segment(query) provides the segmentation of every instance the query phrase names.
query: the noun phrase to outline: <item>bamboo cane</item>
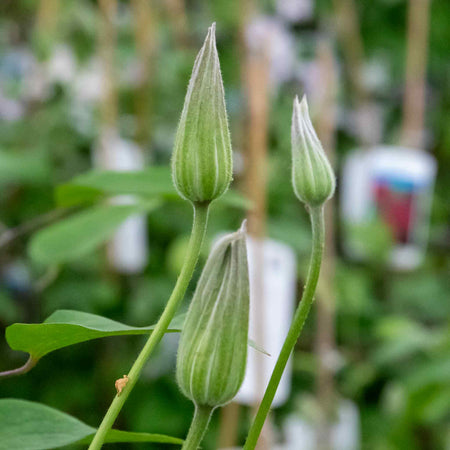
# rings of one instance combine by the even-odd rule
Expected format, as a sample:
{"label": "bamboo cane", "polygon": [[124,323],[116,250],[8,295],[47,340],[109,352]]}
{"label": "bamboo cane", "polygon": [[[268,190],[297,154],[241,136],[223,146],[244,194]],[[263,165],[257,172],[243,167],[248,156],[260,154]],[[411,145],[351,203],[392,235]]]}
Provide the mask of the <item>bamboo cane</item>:
{"label": "bamboo cane", "polygon": [[404,102],[403,103],[403,120],[401,136],[401,144],[419,148],[424,145],[424,124],[426,73],[428,41],[429,16],[430,0],[410,0],[409,4],[408,23],[407,46]]}
{"label": "bamboo cane", "polygon": [[[335,260],[334,217],[335,203],[334,199],[330,199],[325,206],[325,218],[327,225],[325,233],[325,249],[322,267],[322,275],[319,284],[319,294],[317,298],[317,321],[316,348],[318,363],[318,372],[316,385],[318,401],[320,409],[320,421],[317,427],[317,436],[316,441],[318,450],[332,450],[332,438],[331,434],[333,418],[336,402],[336,395],[334,389],[334,371],[330,364],[330,359],[335,349],[335,297],[333,288],[335,275]],[[320,98],[317,98],[317,132],[329,159],[332,164],[335,158],[335,149],[334,136],[336,121],[336,70],[331,46],[328,40],[319,42],[318,59],[320,73],[321,87]],[[320,289],[320,285],[326,285],[325,289]]]}
{"label": "bamboo cane", "polygon": [[137,142],[141,148],[146,148],[149,144],[151,124],[149,123],[151,110],[151,97],[150,92],[152,84],[152,61],[154,57],[155,49],[155,27],[154,12],[151,1],[147,0],[132,0],[131,6],[135,23],[135,38],[138,60],[138,77],[135,98],[136,120],[136,130],[135,137]]}

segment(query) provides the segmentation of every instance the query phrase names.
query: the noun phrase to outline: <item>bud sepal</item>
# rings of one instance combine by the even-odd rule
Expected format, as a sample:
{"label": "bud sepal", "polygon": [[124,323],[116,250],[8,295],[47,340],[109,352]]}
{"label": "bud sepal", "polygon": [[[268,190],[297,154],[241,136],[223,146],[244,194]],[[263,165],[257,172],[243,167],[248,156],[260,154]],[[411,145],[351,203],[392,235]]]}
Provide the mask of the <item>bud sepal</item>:
{"label": "bud sepal", "polygon": [[176,189],[182,197],[192,202],[203,203],[212,201],[222,195],[228,188],[232,179],[232,152],[220,65],[216,47],[215,32],[215,23],[209,29],[204,44],[197,56],[189,84],[181,117],[176,135],[172,160],[172,176]]}
{"label": "bud sepal", "polygon": [[213,408],[229,403],[237,393],[244,379],[246,364],[248,340],[249,306],[249,284],[245,228],[224,237],[214,246],[203,271],[186,317],[181,335],[177,359],[177,381],[182,393],[199,406],[208,406]]}
{"label": "bud sepal", "polygon": [[297,96],[294,101],[291,136],[292,144],[292,181],[295,194],[301,201],[312,207],[319,206],[326,202],[334,194],[335,186],[335,176],[332,168],[323,149],[320,141],[313,127],[310,119],[306,97],[304,97],[300,103]]}

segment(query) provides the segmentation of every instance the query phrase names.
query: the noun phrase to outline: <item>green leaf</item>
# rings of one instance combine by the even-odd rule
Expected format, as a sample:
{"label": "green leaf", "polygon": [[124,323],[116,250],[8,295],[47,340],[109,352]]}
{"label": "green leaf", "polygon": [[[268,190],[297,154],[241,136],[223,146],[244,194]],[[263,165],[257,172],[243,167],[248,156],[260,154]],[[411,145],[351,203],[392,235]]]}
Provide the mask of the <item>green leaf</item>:
{"label": "green leaf", "polygon": [[[0,450],[43,450],[57,448],[76,443],[89,443],[95,434],[96,429],[63,412],[38,403],[15,399],[1,399],[0,404]],[[174,444],[183,444],[182,439],[156,434],[129,432],[114,430],[110,430],[105,441],[110,443],[119,442],[152,442]]]}
{"label": "green leaf", "polygon": [[78,176],[72,180],[71,184],[93,188],[109,194],[125,194],[148,195],[156,195],[168,193],[174,193],[175,189],[172,183],[171,176],[171,171],[169,166],[153,166],[140,171],[93,171]]}
{"label": "green leaf", "polygon": [[70,183],[59,186],[56,190],[56,200],[58,205],[63,206],[72,206],[76,204],[94,201],[100,196],[105,195],[119,195],[124,194],[145,196],[149,197],[160,196],[175,196],[177,195],[172,183],[170,169],[168,166],[157,166],[150,167],[142,171],[92,171],[75,177]]}
{"label": "green leaf", "polygon": [[71,207],[75,206],[91,204],[103,198],[104,194],[101,190],[87,186],[81,186],[70,184],[65,184],[57,187],[55,191],[56,201],[57,205],[61,207]]}
{"label": "green leaf", "polygon": [[[113,429],[109,431],[105,439],[105,443],[117,443],[140,442],[150,442],[182,445],[184,440],[177,438],[161,434],[146,433],[140,432],[130,432],[118,430]],[[94,436],[91,435],[77,443],[84,444],[89,444]]]}
{"label": "green leaf", "polygon": [[[168,200],[181,200],[173,185],[171,175],[171,170],[169,166],[153,166],[141,171],[93,171],[77,176],[68,183],[59,186],[56,190],[56,201],[59,206],[66,207],[95,202],[101,197],[119,195],[134,195],[149,198],[159,197]],[[237,192],[229,190],[216,202],[233,207],[247,209],[251,207],[250,201]]]}
{"label": "green leaf", "polygon": [[[100,316],[84,312],[69,310],[58,310],[50,316],[41,324],[34,324],[16,323],[6,328],[6,339],[11,349],[28,353],[35,364],[41,358],[51,352],[68,346],[98,338],[127,335],[135,335],[148,334],[155,329],[155,325],[144,327],[134,327]],[[167,332],[181,332],[185,315],[181,313],[172,320]],[[269,355],[265,350],[249,339],[249,345],[264,354]]]}
{"label": "green leaf", "polygon": [[220,204],[240,209],[249,210],[253,207],[252,201],[235,190],[230,189],[225,192],[222,196],[217,199],[214,203]]}
{"label": "green leaf", "polygon": [[444,353],[434,360],[430,361],[427,361],[427,363],[415,368],[408,373],[404,380],[406,386],[411,390],[418,390],[423,389],[429,386],[437,384],[448,385],[450,370],[450,353],[446,354]]}
{"label": "green leaf", "polygon": [[0,151],[0,183],[15,183],[36,184],[49,183],[50,177],[50,165],[46,157],[41,152],[25,153],[10,152]]}
{"label": "green leaf", "polygon": [[34,235],[30,244],[29,251],[32,258],[38,262],[46,265],[63,263],[74,260],[89,253],[112,236],[119,225],[131,215],[151,211],[161,204],[156,201],[127,205],[99,205],[71,216],[45,228]]}
{"label": "green leaf", "polygon": [[[40,324],[32,324],[16,323],[6,328],[6,339],[11,349],[29,353],[34,360],[38,360],[50,352],[75,344],[99,338],[112,336],[148,334],[154,329],[154,325],[143,327],[132,327],[104,317],[88,313],[69,310],[58,310]],[[184,317],[181,315],[174,318],[167,332],[180,332]]]}
{"label": "green leaf", "polygon": [[376,328],[376,334],[382,341],[374,353],[374,361],[378,364],[398,364],[399,361],[408,357],[419,351],[425,351],[430,349],[439,343],[441,336],[439,330],[435,330],[425,327],[419,323],[405,317],[399,316],[387,316],[380,320]]}

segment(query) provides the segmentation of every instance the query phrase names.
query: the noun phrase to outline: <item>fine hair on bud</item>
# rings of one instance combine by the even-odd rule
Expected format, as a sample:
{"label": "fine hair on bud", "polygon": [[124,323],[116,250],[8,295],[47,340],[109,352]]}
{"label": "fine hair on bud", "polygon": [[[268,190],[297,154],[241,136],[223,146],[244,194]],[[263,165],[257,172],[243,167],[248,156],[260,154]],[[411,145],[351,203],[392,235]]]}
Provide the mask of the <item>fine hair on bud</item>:
{"label": "fine hair on bud", "polygon": [[218,407],[231,401],[238,391],[244,379],[247,355],[249,312],[249,284],[245,224],[241,229],[220,239],[213,248],[202,273],[187,314],[181,335],[177,359],[177,381],[182,393],[199,406]]}
{"label": "fine hair on bud", "polygon": [[209,202],[219,197],[227,190],[232,179],[232,152],[220,65],[216,46],[215,29],[215,23],[209,29],[204,43],[195,61],[175,139],[174,149],[172,159],[172,175],[175,186],[180,195],[184,198],[197,203]]}
{"label": "fine hair on bud", "polygon": [[291,135],[292,145],[292,181],[295,194],[303,202],[312,207],[320,206],[328,200],[334,194],[335,186],[335,177],[334,173],[311,122],[306,97],[304,96],[301,102],[295,96],[293,110]]}

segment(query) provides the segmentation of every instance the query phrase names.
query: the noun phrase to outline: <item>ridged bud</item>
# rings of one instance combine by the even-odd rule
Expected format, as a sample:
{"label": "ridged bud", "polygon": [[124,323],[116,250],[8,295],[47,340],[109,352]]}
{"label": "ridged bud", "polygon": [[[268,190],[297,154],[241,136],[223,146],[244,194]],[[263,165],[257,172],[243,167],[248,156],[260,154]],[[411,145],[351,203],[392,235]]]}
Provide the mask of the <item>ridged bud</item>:
{"label": "ridged bud", "polygon": [[292,144],[292,179],[294,191],[297,197],[309,206],[317,206],[321,205],[333,195],[335,188],[335,176],[333,171],[311,122],[309,114],[307,102],[305,96],[300,103],[297,96],[294,101],[291,136]]}
{"label": "ridged bud", "polygon": [[175,140],[174,150],[172,160],[172,175],[175,186],[182,197],[193,202],[208,202],[217,198],[227,190],[232,179],[232,151],[224,95],[224,91],[216,45],[215,34],[215,23],[209,29],[204,44],[196,58]]}
{"label": "ridged bud", "polygon": [[237,393],[244,379],[247,353],[249,314],[249,285],[245,225],[240,230],[221,239],[213,248],[202,273],[187,314],[181,335],[177,359],[177,381],[182,393],[199,406],[218,407],[232,400]]}

